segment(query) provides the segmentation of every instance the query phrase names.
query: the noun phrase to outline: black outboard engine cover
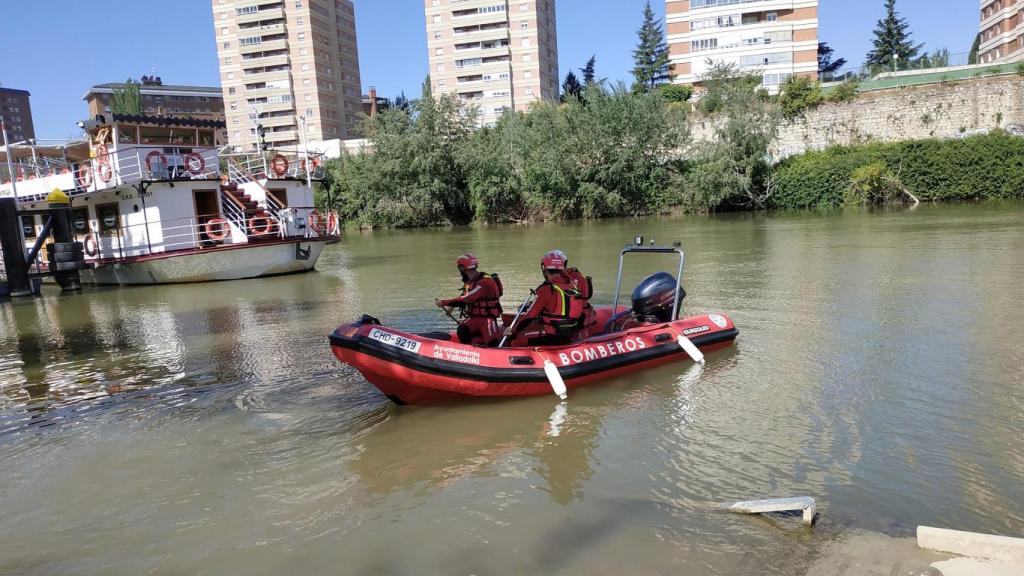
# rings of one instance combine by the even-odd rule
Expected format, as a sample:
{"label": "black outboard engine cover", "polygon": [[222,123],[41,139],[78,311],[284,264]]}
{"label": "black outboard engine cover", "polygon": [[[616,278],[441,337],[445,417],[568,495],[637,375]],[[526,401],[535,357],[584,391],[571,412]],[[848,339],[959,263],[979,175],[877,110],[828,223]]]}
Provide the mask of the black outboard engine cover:
{"label": "black outboard engine cover", "polygon": [[[656,322],[668,322],[673,320],[672,315],[673,308],[676,301],[676,279],[670,274],[666,272],[659,272],[649,276],[640,282],[632,293],[632,308],[634,313],[641,321]],[[680,304],[685,296],[685,292],[680,286],[678,297]]]}

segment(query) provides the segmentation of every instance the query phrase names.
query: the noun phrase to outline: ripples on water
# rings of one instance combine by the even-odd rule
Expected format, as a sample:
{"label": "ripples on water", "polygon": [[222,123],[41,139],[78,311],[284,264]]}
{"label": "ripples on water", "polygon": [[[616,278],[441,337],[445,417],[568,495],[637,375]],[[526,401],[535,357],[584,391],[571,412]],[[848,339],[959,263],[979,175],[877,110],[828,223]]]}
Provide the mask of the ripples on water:
{"label": "ripples on water", "polygon": [[[1024,457],[1019,449],[1024,403],[1024,314],[1012,287],[1024,282],[1024,223],[1019,203],[863,215],[734,217],[352,235],[323,254],[318,274],[193,286],[91,289],[78,296],[47,295],[0,306],[0,573],[125,574],[151,573],[274,574],[289,571],[367,573],[800,573],[853,527],[908,536],[918,523],[1018,535],[1024,532]],[[428,331],[449,326],[428,304],[458,288],[450,257],[469,248],[504,279],[511,308],[536,281],[536,256],[558,246],[598,282],[598,297],[609,302],[617,248],[639,231],[667,242],[679,238],[687,250],[688,311],[726,311],[742,330],[736,347],[711,354],[704,368],[674,364],[575,392],[565,406],[552,397],[423,408],[394,408],[352,369],[337,365],[325,342],[330,329],[365,312],[411,330]],[[784,517],[756,518],[725,514],[723,502],[795,494],[815,495],[825,515],[813,533]],[[631,270],[623,285],[630,286],[649,270]]]}

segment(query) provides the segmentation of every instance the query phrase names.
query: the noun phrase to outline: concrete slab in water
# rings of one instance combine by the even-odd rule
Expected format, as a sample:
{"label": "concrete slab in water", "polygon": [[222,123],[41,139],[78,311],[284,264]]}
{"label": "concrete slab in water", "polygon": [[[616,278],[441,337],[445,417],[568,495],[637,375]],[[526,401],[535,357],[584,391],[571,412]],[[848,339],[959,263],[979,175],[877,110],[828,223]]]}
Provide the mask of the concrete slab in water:
{"label": "concrete slab in water", "polygon": [[808,526],[813,524],[816,512],[816,505],[814,499],[810,497],[792,497],[786,498],[746,501],[738,502],[728,508],[732,512],[750,514],[757,514],[774,512],[803,511],[803,523]]}

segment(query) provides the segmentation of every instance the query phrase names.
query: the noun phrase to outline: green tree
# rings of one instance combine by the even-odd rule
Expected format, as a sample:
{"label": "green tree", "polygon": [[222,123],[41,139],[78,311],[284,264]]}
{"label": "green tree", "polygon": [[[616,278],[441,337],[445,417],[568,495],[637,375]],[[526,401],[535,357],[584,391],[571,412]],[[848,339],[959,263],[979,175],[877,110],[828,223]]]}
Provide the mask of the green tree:
{"label": "green tree", "polygon": [[638,47],[633,51],[634,63],[633,75],[634,79],[633,90],[637,92],[649,92],[655,89],[658,85],[671,82],[674,76],[671,62],[663,28],[660,21],[656,19],[649,0],[645,3],[644,14],[644,21],[637,33],[638,37]]}
{"label": "green tree", "polygon": [[817,54],[818,68],[818,76],[829,77],[833,75],[847,63],[846,59],[840,58],[833,60],[834,49],[829,46],[823,42],[818,44]]}
{"label": "green tree", "polygon": [[580,69],[584,86],[589,86],[597,81],[596,74],[596,55],[592,55],[583,68]]}
{"label": "green tree", "polygon": [[689,85],[671,84],[664,84],[658,87],[658,93],[668,102],[686,102],[693,96],[693,87]]}
{"label": "green tree", "polygon": [[890,68],[902,62],[908,66],[918,55],[924,44],[915,44],[911,39],[911,34],[907,20],[900,17],[896,10],[896,0],[885,0],[886,17],[878,21],[874,33],[873,48],[867,55],[868,64]]}
{"label": "green tree", "polygon": [[140,84],[129,78],[120,86],[114,86],[111,97],[111,110],[113,114],[130,115],[138,115],[142,114],[143,110],[142,100],[140,90]]}
{"label": "green tree", "polygon": [[976,36],[972,45],[968,58],[968,64],[974,65],[978,63],[978,56],[980,47],[981,39],[981,35],[979,32]]}
{"label": "green tree", "polygon": [[578,99],[582,97],[583,88],[573,71],[567,72],[567,74],[562,84],[562,90],[561,101],[564,102],[571,98],[575,98]]}
{"label": "green tree", "polygon": [[794,117],[809,109],[813,108],[820,104],[822,100],[820,83],[805,76],[790,76],[781,87],[778,101],[784,116],[788,118]]}

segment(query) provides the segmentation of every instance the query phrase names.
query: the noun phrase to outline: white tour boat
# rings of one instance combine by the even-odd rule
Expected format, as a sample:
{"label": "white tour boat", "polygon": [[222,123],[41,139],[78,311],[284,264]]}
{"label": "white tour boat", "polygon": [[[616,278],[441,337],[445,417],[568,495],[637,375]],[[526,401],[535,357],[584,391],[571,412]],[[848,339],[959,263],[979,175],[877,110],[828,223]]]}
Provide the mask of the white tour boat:
{"label": "white tour boat", "polygon": [[[238,152],[214,145],[217,131],[224,128],[223,122],[175,117],[113,114],[109,119],[101,115],[86,124],[87,139],[58,146],[8,146],[0,166],[0,196],[16,195],[20,209],[35,210],[47,207],[46,196],[57,187],[71,198],[75,240],[83,242],[89,267],[81,271],[82,283],[126,285],[195,282],[238,279],[303,272],[313,269],[325,245],[338,241],[339,224],[335,213],[321,214],[314,208],[312,183],[323,177],[322,155],[290,151]],[[22,216],[26,246],[31,247],[43,224],[40,216]],[[37,269],[46,270],[45,247],[36,261]]]}

